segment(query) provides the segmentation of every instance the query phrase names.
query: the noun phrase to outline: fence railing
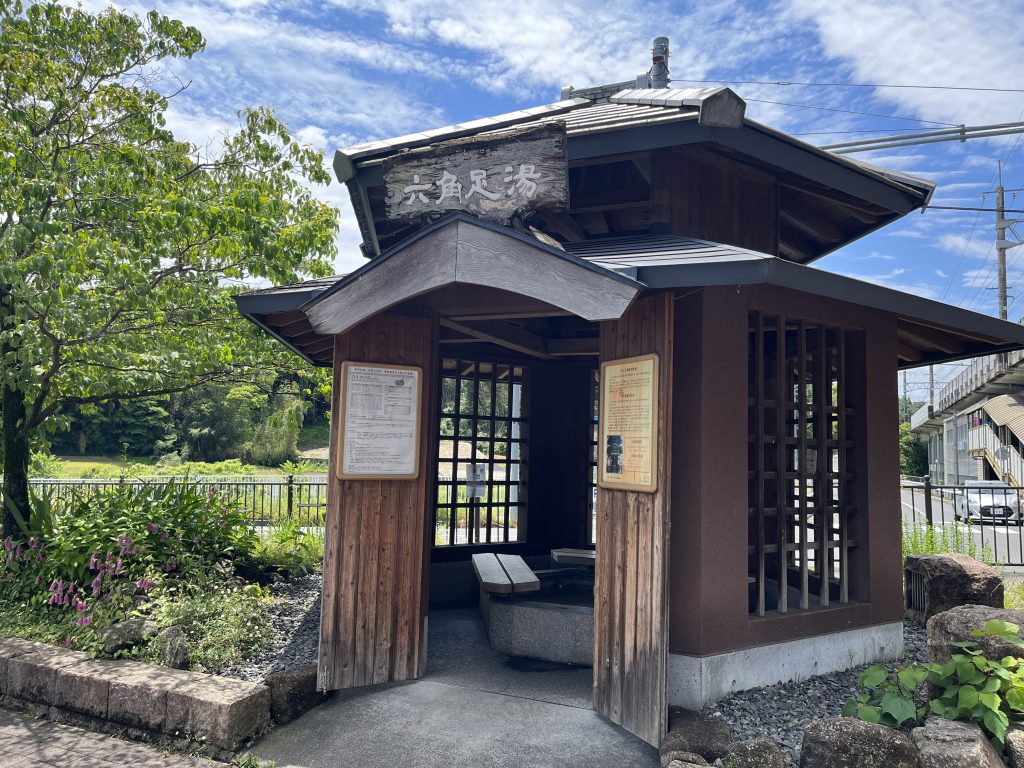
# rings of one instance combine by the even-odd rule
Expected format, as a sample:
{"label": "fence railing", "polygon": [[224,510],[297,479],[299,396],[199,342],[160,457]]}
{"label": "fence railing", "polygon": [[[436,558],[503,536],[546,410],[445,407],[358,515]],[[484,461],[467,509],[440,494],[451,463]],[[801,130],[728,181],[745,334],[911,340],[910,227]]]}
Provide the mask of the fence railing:
{"label": "fence railing", "polygon": [[1011,486],[994,481],[973,481],[961,486],[933,485],[928,476],[921,478],[907,478],[901,484],[901,501],[904,543],[912,549],[918,545],[962,552],[986,561],[1008,565],[1024,565],[1024,487]]}
{"label": "fence railing", "polygon": [[293,520],[304,526],[323,526],[326,511],[327,481],[326,475],[290,475],[286,476],[207,476],[185,477],[158,476],[99,479],[32,478],[29,486],[46,493],[57,504],[92,494],[101,489],[120,486],[148,486],[170,482],[187,483],[204,492],[213,492],[236,501],[245,508],[253,525],[266,526],[286,520]]}

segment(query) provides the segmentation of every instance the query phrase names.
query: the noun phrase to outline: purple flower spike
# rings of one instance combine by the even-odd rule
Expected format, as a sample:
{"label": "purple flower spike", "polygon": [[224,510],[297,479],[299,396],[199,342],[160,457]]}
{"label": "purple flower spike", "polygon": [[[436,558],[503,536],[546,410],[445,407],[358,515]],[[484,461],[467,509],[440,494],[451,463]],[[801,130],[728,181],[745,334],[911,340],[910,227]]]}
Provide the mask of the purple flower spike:
{"label": "purple flower spike", "polygon": [[67,637],[65,641],[65,646],[70,649],[73,645],[73,638],[69,636],[70,637]]}
{"label": "purple flower spike", "polygon": [[147,529],[150,534],[155,534],[160,531],[160,527],[155,523],[151,522],[147,524]]}
{"label": "purple flower spike", "polygon": [[81,625],[90,625],[92,622],[90,617],[86,616],[82,616],[77,619],[76,624]]}

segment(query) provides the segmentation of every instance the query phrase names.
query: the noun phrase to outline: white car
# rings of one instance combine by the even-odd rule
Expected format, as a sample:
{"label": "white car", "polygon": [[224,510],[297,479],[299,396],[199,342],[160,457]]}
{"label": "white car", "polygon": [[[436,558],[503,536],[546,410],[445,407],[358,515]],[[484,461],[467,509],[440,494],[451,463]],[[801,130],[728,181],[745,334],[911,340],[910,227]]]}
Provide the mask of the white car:
{"label": "white car", "polygon": [[955,498],[955,519],[970,522],[988,522],[1021,525],[1024,520],[1024,510],[1016,489],[1001,481],[971,481],[963,484],[962,490],[957,490]]}

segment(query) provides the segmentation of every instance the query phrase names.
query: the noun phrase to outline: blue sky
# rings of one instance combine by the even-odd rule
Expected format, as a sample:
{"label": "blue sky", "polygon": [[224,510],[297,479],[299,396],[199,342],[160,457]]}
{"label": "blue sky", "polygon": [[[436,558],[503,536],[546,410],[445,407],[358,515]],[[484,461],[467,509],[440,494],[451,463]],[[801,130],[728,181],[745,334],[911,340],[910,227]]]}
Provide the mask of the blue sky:
{"label": "blue sky", "polygon": [[[237,109],[258,104],[273,107],[300,139],[331,153],[342,146],[555,101],[561,85],[583,86],[629,79],[648,67],[651,38],[665,34],[672,40],[671,74],[676,81],[709,79],[868,84],[884,83],[1007,88],[1024,87],[1024,25],[1017,23],[1024,0],[964,2],[960,0],[807,0],[690,2],[686,3],[572,1],[339,0],[306,2],[152,0],[118,5],[141,13],[151,7],[198,27],[207,39],[207,50],[189,62],[174,62],[173,73],[191,84],[172,104],[168,122],[179,136],[204,145],[235,125]],[[916,130],[1024,120],[1024,94],[901,88],[734,85],[754,119],[817,144]],[[818,262],[817,266],[987,313],[995,314],[994,213],[936,211],[913,215]],[[1003,158],[1005,187],[1024,187],[1024,139],[1012,137],[888,150],[854,156],[931,179],[939,184],[934,204],[991,207],[997,161]],[[317,192],[342,210],[338,271],[359,265],[358,234],[343,185],[335,184]],[[1009,253],[1010,319],[1024,317],[1024,247]],[[1006,195],[1008,207],[1024,208],[1024,192]],[[83,5],[93,11],[110,4],[88,0]],[[957,373],[952,366],[940,372],[940,380]]]}

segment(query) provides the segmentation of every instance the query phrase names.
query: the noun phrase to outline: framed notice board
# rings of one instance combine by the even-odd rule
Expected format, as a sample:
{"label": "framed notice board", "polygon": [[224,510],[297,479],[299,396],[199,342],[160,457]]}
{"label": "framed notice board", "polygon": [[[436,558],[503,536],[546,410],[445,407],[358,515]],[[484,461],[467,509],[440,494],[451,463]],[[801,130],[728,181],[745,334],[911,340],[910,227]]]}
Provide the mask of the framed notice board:
{"label": "framed notice board", "polygon": [[346,361],[342,363],[338,441],[337,476],[342,479],[416,479],[419,473],[419,446],[420,442],[422,369],[418,367]]}
{"label": "framed notice board", "polygon": [[641,356],[602,362],[600,374],[599,463],[598,483],[602,488],[628,490],[654,493],[657,489],[657,476],[658,464],[657,445],[658,425],[656,420],[659,374],[659,358],[655,353]]}

